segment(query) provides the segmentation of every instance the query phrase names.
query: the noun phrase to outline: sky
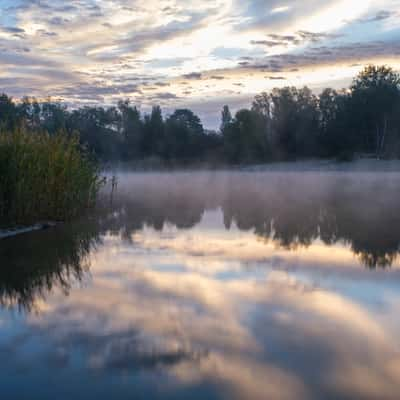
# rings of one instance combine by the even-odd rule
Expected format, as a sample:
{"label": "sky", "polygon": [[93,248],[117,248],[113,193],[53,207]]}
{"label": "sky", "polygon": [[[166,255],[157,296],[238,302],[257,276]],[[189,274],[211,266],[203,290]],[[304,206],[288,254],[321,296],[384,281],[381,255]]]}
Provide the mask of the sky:
{"label": "sky", "polygon": [[228,103],[233,111],[250,105],[253,97],[260,92],[283,86],[308,86],[317,92],[326,87],[341,88],[349,85],[352,78],[367,64],[387,64],[400,71],[400,0],[123,0],[0,0],[0,90],[17,99],[25,95],[62,101],[73,107],[85,105],[115,105],[120,99],[129,99],[145,112],[153,105],[160,104],[167,114],[176,108],[189,107],[199,114],[205,126],[211,128],[217,128],[222,106]]}

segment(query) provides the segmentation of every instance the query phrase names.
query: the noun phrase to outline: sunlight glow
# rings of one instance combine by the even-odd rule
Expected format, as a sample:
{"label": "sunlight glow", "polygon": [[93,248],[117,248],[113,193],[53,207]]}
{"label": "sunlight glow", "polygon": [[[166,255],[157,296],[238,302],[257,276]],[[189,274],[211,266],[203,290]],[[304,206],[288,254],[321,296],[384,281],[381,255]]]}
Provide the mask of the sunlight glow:
{"label": "sunlight glow", "polygon": [[289,10],[291,8],[288,6],[283,6],[281,7],[277,7],[271,10],[271,14],[274,14],[283,13]]}
{"label": "sunlight glow", "polygon": [[[397,67],[400,55],[396,47],[399,22],[397,0],[350,2],[346,0],[316,2],[312,9],[309,2],[282,0],[269,8],[256,1],[240,7],[232,0],[217,0],[212,2],[190,1],[184,4],[174,0],[167,0],[168,7],[160,8],[157,0],[140,0],[137,7],[126,7],[119,1],[98,1],[98,13],[80,5],[65,12],[44,11],[39,1],[13,12],[12,26],[0,27],[0,38],[3,43],[0,59],[7,67],[1,74],[10,83],[2,89],[12,95],[23,90],[12,83],[12,78],[24,79],[24,86],[33,89],[30,94],[40,98],[59,95],[72,103],[86,104],[94,99],[110,104],[120,97],[133,97],[141,103],[149,103],[156,94],[168,92],[180,96],[168,98],[168,108],[176,107],[186,100],[203,109],[208,98],[223,95],[226,103],[247,99],[248,103],[258,90],[285,85],[333,86],[342,78],[341,86],[350,83],[353,66],[377,61]],[[366,42],[377,43],[385,35],[381,46],[365,50],[364,55],[350,52],[367,28],[369,37]],[[101,95],[93,95],[97,88],[75,96],[70,89],[81,83],[84,74],[88,88],[107,83],[108,91],[98,89]],[[342,62],[340,52],[327,57],[317,49],[348,46],[349,53]],[[133,94],[124,81],[137,81],[138,90]],[[291,55],[300,56],[300,62],[291,65],[287,60]],[[145,80],[154,76],[162,85],[152,86]],[[202,79],[187,79],[184,75],[201,74]],[[253,64],[267,66],[264,73],[260,68],[251,68]],[[386,10],[387,18],[379,19],[379,13]],[[359,23],[363,18],[374,23]],[[298,31],[303,31],[310,36],[301,36]],[[302,56],[315,60],[307,66],[307,58]],[[331,74],[323,76],[329,66]],[[349,29],[354,25],[357,35]],[[21,65],[26,72],[21,77]],[[218,75],[221,79],[209,79]],[[187,88],[180,84],[185,80]]]}
{"label": "sunlight glow", "polygon": [[337,30],[346,24],[346,21],[351,21],[363,15],[369,8],[371,0],[352,2],[350,5],[348,0],[341,0],[330,6],[323,8],[320,12],[313,15],[311,17],[299,22],[300,29],[305,29],[314,32],[327,32]]}

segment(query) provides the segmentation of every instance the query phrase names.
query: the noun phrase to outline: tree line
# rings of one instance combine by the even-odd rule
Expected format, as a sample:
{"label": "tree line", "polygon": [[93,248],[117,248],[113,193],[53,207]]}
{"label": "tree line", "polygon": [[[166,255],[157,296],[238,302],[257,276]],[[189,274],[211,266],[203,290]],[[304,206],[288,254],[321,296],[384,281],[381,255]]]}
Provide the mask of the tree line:
{"label": "tree line", "polygon": [[79,132],[81,142],[102,162],[143,160],[153,158],[165,162],[189,163],[200,161],[235,164],[254,163],[315,157],[324,158],[350,159],[356,154],[366,154],[378,157],[400,157],[400,76],[390,66],[367,66],[356,78],[348,89],[338,91],[328,88],[317,95],[306,87],[300,89],[293,87],[278,88],[256,95],[250,109],[241,109],[233,116],[228,106],[223,106],[220,129],[216,131],[205,130],[198,115],[188,109],[177,109],[170,115],[163,117],[161,108],[155,105],[149,114],[142,114],[137,106],[131,104],[129,100],[121,101],[115,107],[84,107],[70,110],[63,104],[49,100],[42,102],[26,97],[18,102],[4,94],[0,96],[0,131],[12,131],[23,125],[32,131],[45,131],[52,134],[62,131],[71,134]]}

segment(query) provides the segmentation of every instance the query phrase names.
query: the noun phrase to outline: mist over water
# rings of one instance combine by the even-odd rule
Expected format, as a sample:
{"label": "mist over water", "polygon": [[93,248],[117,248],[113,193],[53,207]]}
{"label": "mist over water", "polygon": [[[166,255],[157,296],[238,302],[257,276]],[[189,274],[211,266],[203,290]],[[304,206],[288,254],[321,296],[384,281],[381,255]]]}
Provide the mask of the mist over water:
{"label": "mist over water", "polygon": [[220,215],[214,223],[222,230],[229,231],[232,227],[245,232],[253,232],[255,237],[285,249],[307,248],[318,240],[328,247],[336,244],[349,249],[368,267],[389,267],[396,260],[400,242],[400,217],[397,211],[400,193],[400,179],[397,173],[380,173],[362,172],[353,174],[336,172],[258,172],[208,172],[204,173],[146,174],[121,174],[117,197],[114,201],[115,208],[123,211],[122,226],[129,231],[129,223],[150,227],[161,231],[170,224],[178,228],[193,228],[200,224],[205,214],[212,212]]}
{"label": "mist over water", "polygon": [[398,210],[400,195],[400,177],[398,173],[346,172],[228,172],[120,173],[115,194],[106,186],[97,210],[74,223],[5,240],[0,243],[0,330],[0,353],[7,362],[0,365],[0,385],[3,394],[16,393],[22,398],[33,391],[42,399],[92,398],[247,399],[397,399],[400,376],[399,320],[400,294],[400,216]]}

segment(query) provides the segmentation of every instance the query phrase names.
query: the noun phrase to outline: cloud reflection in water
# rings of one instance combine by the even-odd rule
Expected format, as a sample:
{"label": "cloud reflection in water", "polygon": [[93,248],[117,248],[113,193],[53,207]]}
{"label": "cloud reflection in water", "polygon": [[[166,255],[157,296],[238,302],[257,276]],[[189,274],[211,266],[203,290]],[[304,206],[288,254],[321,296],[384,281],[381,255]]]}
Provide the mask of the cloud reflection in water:
{"label": "cloud reflection in water", "polygon": [[[66,243],[68,237],[94,238],[85,253],[76,243],[69,249],[81,255],[88,269],[69,283],[69,296],[57,285],[28,297],[35,305],[35,313],[25,312],[15,321],[12,302],[10,311],[1,311],[0,353],[9,361],[0,368],[2,380],[8,378],[9,393],[18,393],[15,377],[23,371],[29,388],[36,390],[46,376],[51,375],[56,383],[43,389],[42,398],[63,397],[63,377],[73,381],[67,392],[92,396],[97,386],[103,388],[97,398],[107,398],[112,394],[125,398],[131,395],[170,398],[233,398],[265,399],[372,398],[395,399],[400,378],[400,350],[398,346],[400,300],[398,263],[394,255],[390,270],[364,268],[357,252],[382,255],[395,250],[396,224],[388,224],[395,214],[397,180],[385,183],[386,196],[379,195],[383,184],[375,177],[363,177],[346,185],[337,177],[304,177],[301,182],[302,193],[294,180],[276,185],[278,177],[258,175],[254,181],[233,175],[161,176],[128,176],[115,206],[120,211],[89,220],[70,236],[63,227],[57,234]],[[48,253],[32,250],[41,256],[43,265],[66,265],[76,257],[56,258],[49,247]],[[9,241],[2,249],[11,267],[24,262],[13,253],[13,244],[21,250],[22,242]],[[1,280],[2,296],[18,292],[19,286],[4,273]],[[30,273],[23,288],[41,286],[42,280]],[[75,380],[76,376],[85,377],[85,388]],[[27,247],[37,236],[24,238]],[[40,237],[49,239],[50,232],[42,232]],[[39,266],[39,260],[31,257],[32,263]]]}

